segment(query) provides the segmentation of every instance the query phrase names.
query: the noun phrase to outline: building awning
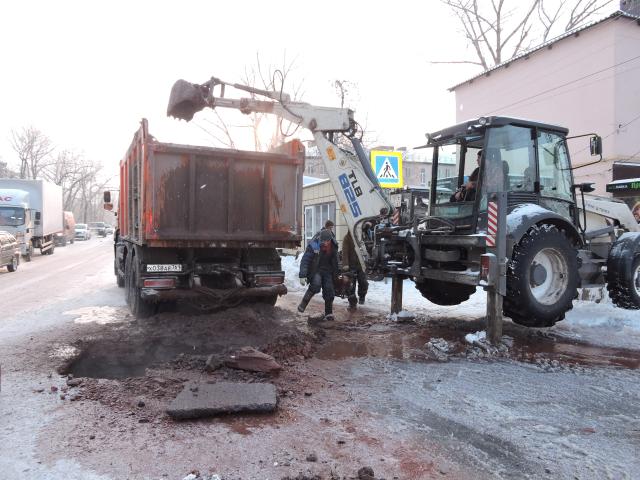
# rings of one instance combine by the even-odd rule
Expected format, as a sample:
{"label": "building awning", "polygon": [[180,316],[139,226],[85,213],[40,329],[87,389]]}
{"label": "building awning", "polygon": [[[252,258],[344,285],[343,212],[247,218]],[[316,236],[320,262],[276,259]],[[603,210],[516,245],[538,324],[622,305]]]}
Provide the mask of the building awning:
{"label": "building awning", "polygon": [[606,185],[606,191],[611,193],[615,192],[620,193],[629,192],[636,193],[636,192],[640,193],[640,178],[634,178],[630,179],[624,179],[618,180],[611,182]]}

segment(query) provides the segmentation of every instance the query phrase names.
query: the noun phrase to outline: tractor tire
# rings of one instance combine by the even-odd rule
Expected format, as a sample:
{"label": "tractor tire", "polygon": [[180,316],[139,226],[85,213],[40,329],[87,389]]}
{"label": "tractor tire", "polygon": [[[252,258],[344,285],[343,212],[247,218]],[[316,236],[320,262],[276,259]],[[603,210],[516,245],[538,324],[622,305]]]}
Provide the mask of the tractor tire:
{"label": "tractor tire", "polygon": [[467,300],[476,291],[476,287],[469,285],[455,283],[429,279],[425,279],[415,283],[415,287],[419,290],[423,297],[435,304],[445,306],[457,305]]}
{"label": "tractor tire", "polygon": [[566,312],[572,308],[572,302],[577,296],[578,275],[577,250],[565,234],[552,225],[533,226],[514,248],[512,258],[507,273],[507,294],[504,299],[503,313],[512,319],[515,323],[529,327],[551,327],[557,322],[563,320]]}
{"label": "tractor tire", "polygon": [[631,309],[640,309],[640,234],[627,233],[622,236],[614,244],[609,254],[607,261],[607,272],[606,279],[609,296],[614,304],[620,308]]}
{"label": "tractor tire", "polygon": [[133,254],[129,263],[131,275],[128,275],[129,280],[127,300],[131,311],[136,318],[146,318],[152,315],[155,311],[155,305],[147,302],[141,297],[141,289],[137,285],[137,281],[139,274],[139,263]]}

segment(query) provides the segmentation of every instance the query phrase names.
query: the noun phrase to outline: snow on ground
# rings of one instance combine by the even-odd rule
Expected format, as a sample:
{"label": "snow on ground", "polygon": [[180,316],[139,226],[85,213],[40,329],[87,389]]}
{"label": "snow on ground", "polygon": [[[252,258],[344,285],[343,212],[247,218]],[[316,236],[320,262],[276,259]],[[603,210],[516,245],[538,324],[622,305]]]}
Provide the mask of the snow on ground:
{"label": "snow on ground", "polygon": [[[600,302],[578,300],[574,302],[574,307],[566,315],[566,319],[547,331],[560,335],[603,346],[640,349],[640,310],[626,310],[615,307],[606,294]],[[431,319],[443,318],[476,319],[484,316],[486,312],[486,295],[482,288],[478,288],[468,301],[456,306],[438,306],[424,299],[411,280],[405,280],[403,291],[403,308],[411,313],[423,315]],[[368,305],[378,307],[382,310],[389,310],[391,295],[391,278],[376,282],[370,281],[366,301]],[[285,283],[289,291],[303,292],[307,288],[300,285],[298,277],[300,256],[297,258],[285,255],[282,259],[282,267],[286,275]]]}

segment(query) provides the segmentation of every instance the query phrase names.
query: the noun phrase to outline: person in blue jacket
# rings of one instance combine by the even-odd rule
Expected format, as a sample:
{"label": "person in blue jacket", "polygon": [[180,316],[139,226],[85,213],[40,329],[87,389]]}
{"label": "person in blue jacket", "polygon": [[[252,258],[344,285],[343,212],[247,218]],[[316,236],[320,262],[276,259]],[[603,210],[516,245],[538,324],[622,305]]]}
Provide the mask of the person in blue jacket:
{"label": "person in blue jacket", "polygon": [[298,308],[299,313],[304,312],[311,298],[321,290],[325,304],[325,320],[334,320],[332,308],[334,297],[334,278],[338,273],[338,244],[332,230],[334,223],[328,219],[324,227],[312,239],[307,246],[300,264],[299,278],[302,285],[310,284]]}

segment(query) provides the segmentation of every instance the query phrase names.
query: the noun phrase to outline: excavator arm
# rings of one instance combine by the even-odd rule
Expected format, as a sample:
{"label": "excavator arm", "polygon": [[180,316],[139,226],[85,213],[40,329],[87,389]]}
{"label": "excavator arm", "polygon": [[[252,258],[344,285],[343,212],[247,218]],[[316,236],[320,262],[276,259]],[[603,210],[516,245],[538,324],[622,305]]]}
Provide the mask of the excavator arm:
{"label": "excavator arm", "polygon": [[[352,110],[341,108],[321,107],[302,102],[291,101],[289,95],[281,92],[263,90],[239,84],[230,84],[214,77],[206,83],[199,85],[190,83],[184,80],[177,80],[172,89],[167,114],[176,118],[190,121],[197,112],[205,108],[229,108],[236,109],[246,114],[255,113],[265,113],[272,114],[292,122],[310,130],[320,154],[338,200],[338,204],[356,244],[356,253],[364,270],[370,257],[363,236],[363,227],[367,221],[374,225],[393,212],[393,208],[382,191],[372,171],[359,140],[353,136],[355,125]],[[227,86],[265,97],[270,100],[258,100],[254,98],[225,98],[224,93]],[[349,137],[353,145],[355,154],[345,151],[331,141],[334,133],[342,133]],[[220,85],[220,94],[215,97],[213,89]]]}

